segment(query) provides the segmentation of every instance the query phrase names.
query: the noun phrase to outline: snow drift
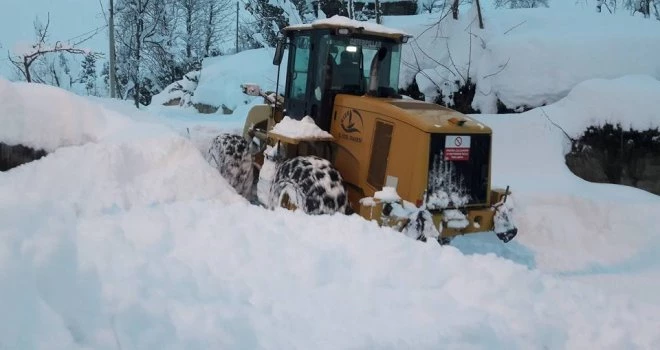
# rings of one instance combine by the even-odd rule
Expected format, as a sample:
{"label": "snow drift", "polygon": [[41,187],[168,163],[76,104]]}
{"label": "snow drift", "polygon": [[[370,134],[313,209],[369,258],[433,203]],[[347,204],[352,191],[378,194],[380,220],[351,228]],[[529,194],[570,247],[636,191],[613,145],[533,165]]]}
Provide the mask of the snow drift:
{"label": "snow drift", "polygon": [[439,14],[404,17],[385,17],[384,24],[405,30],[415,36],[404,48],[400,87],[405,88],[416,78],[419,88],[432,101],[442,92],[446,103],[454,104],[449,95],[457,90],[456,80],[461,86],[469,79],[477,85],[472,107],[483,113],[496,113],[498,100],[508,109],[531,108],[553,103],[564,97],[580,82],[596,78],[615,78],[625,75],[642,74],[660,78],[660,60],[651,58],[660,57],[660,30],[657,21],[628,16],[606,16],[595,13],[592,8],[583,9],[576,6],[570,9],[564,7],[506,10],[484,10],[485,29],[479,29],[474,8],[462,13],[457,22],[449,16],[438,24]]}
{"label": "snow drift", "polygon": [[0,78],[0,137],[0,141],[10,145],[20,144],[37,149],[43,149],[49,152],[64,146],[79,145],[89,142],[96,142],[105,135],[125,126],[128,118],[105,110],[81,97],[52,86],[38,84],[12,83]]}
{"label": "snow drift", "polygon": [[[464,254],[454,247],[421,243],[356,216],[306,216],[299,212],[269,211],[245,203],[205,161],[189,141],[164,127],[105,111],[101,106],[88,111],[71,98],[81,124],[96,118],[100,110],[107,125],[89,133],[94,141],[57,149],[47,157],[0,174],[0,285],[0,310],[0,339],[7,348],[164,349],[250,348],[254,349],[417,348],[659,348],[660,306],[632,300],[627,296],[610,296],[601,290],[544,273],[491,254]],[[548,224],[542,232],[535,224],[550,220],[563,203],[546,194],[542,202],[540,187],[551,192],[565,184],[574,184],[559,195],[578,190],[578,181],[557,163],[561,157],[561,136],[542,119],[524,115],[500,118],[482,117],[496,127],[494,172],[498,183],[512,183],[522,219],[520,240],[540,250],[543,237],[556,237],[565,227]],[[619,194],[630,203],[654,201],[635,192],[594,185],[598,192]],[[23,123],[40,118],[41,111],[17,103],[13,118]],[[39,128],[25,128],[10,136],[19,143],[43,138]],[[531,172],[553,168],[561,175],[558,186],[551,174],[536,179]],[[590,209],[573,206],[562,213],[569,223],[575,216]],[[13,91],[28,101],[33,91],[28,87],[20,94],[10,85],[2,94]],[[626,225],[628,211],[614,216]],[[645,242],[628,235],[629,244]],[[650,213],[638,213],[629,218],[635,220]],[[594,230],[582,234],[597,237]],[[597,243],[588,249],[604,248]],[[634,230],[643,230],[643,221]]]}
{"label": "snow drift", "polygon": [[[223,105],[232,111],[255,100],[261,98],[246,95],[242,93],[240,86],[245,83],[258,83],[264,91],[270,90],[275,91],[278,67],[272,64],[274,49],[268,48],[242,51],[234,55],[213,57],[204,60],[199,78],[199,83],[191,100],[195,104],[199,103],[219,107]],[[286,65],[282,65],[280,73],[281,78],[286,77]],[[280,83],[279,91],[283,91],[284,79]],[[287,60],[286,53],[283,62]]]}
{"label": "snow drift", "polygon": [[[620,123],[623,128],[647,129],[660,126],[656,97],[660,92],[660,81],[647,76],[628,76],[617,79],[595,79],[579,84],[563,99],[552,105],[516,115],[477,115],[478,119],[493,128],[493,180],[495,184],[510,185],[514,194],[517,221],[521,234],[517,236],[518,241],[531,249],[534,257],[533,265],[543,270],[589,278],[598,275],[616,274],[610,282],[628,279],[621,271],[629,271],[633,274],[642,273],[645,277],[656,276],[658,271],[641,261],[647,261],[652,266],[660,249],[655,213],[660,212],[660,197],[628,186],[590,183],[577,177],[567,168],[564,156],[571,149],[566,133],[575,139],[590,125],[601,125],[605,123]],[[640,288],[638,282],[622,287],[629,294],[658,303],[657,298],[650,296],[645,288]]]}

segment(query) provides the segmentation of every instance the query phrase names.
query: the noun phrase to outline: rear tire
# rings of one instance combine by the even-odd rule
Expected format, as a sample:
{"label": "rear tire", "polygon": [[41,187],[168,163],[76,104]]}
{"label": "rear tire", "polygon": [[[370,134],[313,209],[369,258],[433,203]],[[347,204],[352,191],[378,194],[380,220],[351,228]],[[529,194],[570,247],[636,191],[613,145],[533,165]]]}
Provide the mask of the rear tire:
{"label": "rear tire", "polygon": [[253,159],[250,147],[250,143],[244,138],[238,135],[232,134],[219,134],[211,143],[206,155],[207,161],[218,169],[219,172],[239,194],[243,196],[249,200],[253,195],[253,183],[254,178]]}
{"label": "rear tire", "polygon": [[315,156],[297,157],[285,161],[280,164],[273,180],[270,195],[270,208],[283,207],[289,209],[302,209],[306,214],[316,215],[340,213],[348,214],[350,210],[346,192],[339,173],[327,160]]}

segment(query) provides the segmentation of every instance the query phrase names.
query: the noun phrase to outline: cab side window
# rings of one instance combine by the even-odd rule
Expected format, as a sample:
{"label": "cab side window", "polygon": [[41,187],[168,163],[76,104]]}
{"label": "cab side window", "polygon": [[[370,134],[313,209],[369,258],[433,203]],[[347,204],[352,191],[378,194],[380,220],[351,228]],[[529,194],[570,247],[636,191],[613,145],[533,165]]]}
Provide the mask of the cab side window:
{"label": "cab side window", "polygon": [[292,80],[288,96],[298,99],[304,99],[307,86],[310,51],[310,37],[301,35],[295,38],[292,52],[295,55],[294,64],[292,68]]}

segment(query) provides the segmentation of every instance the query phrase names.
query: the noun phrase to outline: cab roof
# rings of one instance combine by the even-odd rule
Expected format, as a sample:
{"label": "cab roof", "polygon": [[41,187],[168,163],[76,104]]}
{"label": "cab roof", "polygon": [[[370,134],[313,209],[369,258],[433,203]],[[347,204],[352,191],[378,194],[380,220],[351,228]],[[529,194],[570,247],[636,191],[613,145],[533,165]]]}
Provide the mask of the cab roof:
{"label": "cab roof", "polygon": [[377,36],[396,40],[398,42],[405,42],[412,36],[400,30],[388,27],[378,24],[370,22],[354,20],[343,16],[335,15],[327,19],[320,19],[308,24],[291,25],[283,29],[284,32],[320,29],[348,29],[350,33],[354,33]]}

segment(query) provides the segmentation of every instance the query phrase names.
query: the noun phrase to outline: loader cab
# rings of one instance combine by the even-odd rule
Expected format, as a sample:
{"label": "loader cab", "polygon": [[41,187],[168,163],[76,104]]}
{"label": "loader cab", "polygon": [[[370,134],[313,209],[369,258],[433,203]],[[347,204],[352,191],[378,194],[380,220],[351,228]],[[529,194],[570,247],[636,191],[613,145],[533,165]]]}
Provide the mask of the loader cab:
{"label": "loader cab", "polygon": [[285,28],[284,32],[288,51],[287,71],[284,95],[285,99],[285,115],[295,119],[301,119],[306,116],[312,117],[318,126],[327,131],[330,127],[330,121],[334,100],[338,94],[365,95],[388,98],[401,98],[397,93],[401,55],[401,44],[407,40],[406,35],[369,32],[359,28],[349,28],[338,25],[320,25],[316,27],[310,25]]}

